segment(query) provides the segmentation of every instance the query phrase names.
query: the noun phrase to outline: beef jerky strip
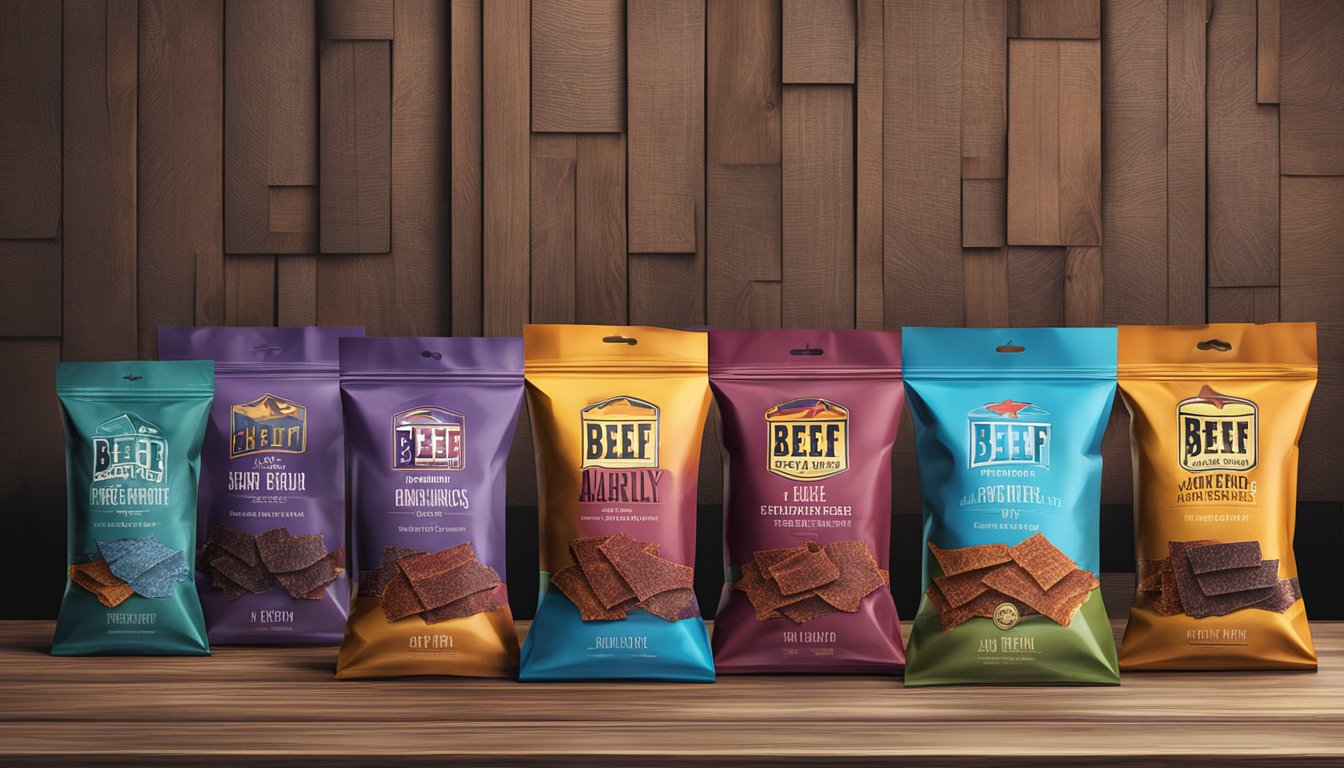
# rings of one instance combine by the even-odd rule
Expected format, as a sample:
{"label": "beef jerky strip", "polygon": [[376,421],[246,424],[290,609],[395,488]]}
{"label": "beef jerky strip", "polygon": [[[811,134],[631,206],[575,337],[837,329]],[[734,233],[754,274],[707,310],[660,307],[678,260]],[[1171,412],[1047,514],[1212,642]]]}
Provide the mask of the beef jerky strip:
{"label": "beef jerky strip", "polygon": [[951,607],[957,607],[968,603],[990,588],[982,578],[995,568],[992,567],[963,572],[952,576],[945,576],[934,579],[934,584],[938,587],[941,594]]}
{"label": "beef jerky strip", "polygon": [[836,613],[836,608],[818,596],[814,595],[801,601],[781,607],[779,611],[796,624],[803,624],[832,613]]}
{"label": "beef jerky strip", "polygon": [[604,554],[641,601],[669,589],[693,587],[693,569],[647,552],[643,548],[643,544],[620,531],[598,548]]}
{"label": "beef jerky strip", "polygon": [[1077,564],[1061,551],[1042,534],[1038,533],[1009,548],[1010,556],[1032,576],[1043,589],[1048,590],[1077,568]]}
{"label": "beef jerky strip", "polygon": [[606,556],[598,550],[610,538],[609,536],[579,538],[569,544],[571,554],[592,590],[604,607],[609,608],[625,603],[635,598],[635,593],[619,574]]}
{"label": "beef jerky strip", "polygon": [[1207,596],[1213,596],[1269,587],[1276,587],[1279,583],[1279,560],[1272,559],[1255,566],[1197,573],[1195,577],[1202,593]]}
{"label": "beef jerky strip", "polygon": [[756,612],[758,622],[779,616],[779,609],[786,605],[798,602],[812,595],[806,593],[790,596],[783,595],[776,584],[768,578],[757,560],[752,560],[742,565],[743,578],[738,582],[739,588],[746,592]]}
{"label": "beef jerky strip", "polygon": [[424,611],[421,615],[426,624],[435,624],[453,619],[469,617],[480,613],[497,611],[502,607],[495,597],[493,589],[474,594],[433,609]]}
{"label": "beef jerky strip", "polygon": [[1297,578],[1278,580],[1273,593],[1269,597],[1252,607],[1277,613],[1283,613],[1300,599],[1301,594]]}
{"label": "beef jerky strip", "polygon": [[[419,579],[410,579],[411,586],[425,609],[434,609],[482,591],[492,590],[502,582],[497,572],[492,568],[476,560],[472,560],[452,569]],[[407,561],[403,560],[399,565],[404,565]]]}
{"label": "beef jerky strip", "polygon": [[592,590],[578,565],[569,565],[551,575],[551,583],[574,604],[579,611],[583,621],[600,621],[625,619],[627,615],[625,606],[605,607]]}
{"label": "beef jerky strip", "polygon": [[271,589],[274,584],[274,578],[260,562],[254,566],[249,566],[242,560],[227,552],[219,551],[209,559],[209,565],[235,584],[253,594],[261,594]]}
{"label": "beef jerky strip", "polygon": [[447,572],[466,564],[477,560],[470,542],[460,544],[430,553],[403,557],[396,561],[398,567],[413,584]]}
{"label": "beef jerky strip", "polygon": [[211,532],[207,541],[207,546],[214,545],[235,556],[250,566],[256,566],[260,561],[260,556],[257,546],[255,536],[227,525],[218,524]]}
{"label": "beef jerky strip", "polygon": [[276,574],[276,578],[295,599],[304,598],[334,580],[344,569],[345,552],[343,548],[333,551],[313,565],[300,571]]}
{"label": "beef jerky strip", "polygon": [[385,545],[382,549],[380,564],[377,568],[371,568],[362,570],[359,575],[359,597],[377,597],[381,595],[387,582],[399,571],[394,565],[403,558],[427,554],[424,550]]}
{"label": "beef jerky strip", "polygon": [[1240,568],[1249,568],[1259,566],[1263,560],[1259,541],[1242,541],[1230,543],[1213,543],[1187,547],[1187,553],[1192,571],[1197,574]]}
{"label": "beef jerky strip", "polygon": [[676,588],[655,595],[646,600],[638,602],[634,607],[644,610],[667,621],[676,621],[696,615],[693,589],[687,588]]}
{"label": "beef jerky strip", "polygon": [[840,571],[820,545],[815,542],[809,542],[796,552],[770,565],[766,570],[784,595],[793,595],[809,591],[832,582],[840,578]]}
{"label": "beef jerky strip", "polygon": [[185,553],[175,551],[172,555],[127,582],[137,594],[152,598],[166,598],[172,595],[177,585],[187,580],[190,575]]}
{"label": "beef jerky strip", "polygon": [[423,612],[425,608],[412,588],[404,573],[397,569],[393,569],[395,573],[386,584],[380,602],[384,612],[390,622],[394,622]]}
{"label": "beef jerky strip", "polygon": [[994,569],[984,577],[985,583],[1016,601],[1023,603],[1062,626],[1069,626],[1074,613],[1099,585],[1097,578],[1089,571],[1077,569],[1062,579],[1049,590],[1043,590],[1031,575],[1022,567],[1015,563],[1004,567]]}
{"label": "beef jerky strip", "polygon": [[271,573],[284,573],[298,571],[311,566],[329,554],[321,534],[311,534],[298,536],[290,535],[286,528],[281,527],[269,530],[257,535],[256,542],[261,560]]}
{"label": "beef jerky strip", "polygon": [[70,577],[72,582],[93,594],[105,607],[114,608],[130,597],[135,592],[128,584],[115,576],[110,570],[104,559],[70,566]]}
{"label": "beef jerky strip", "polygon": [[1268,587],[1212,596],[1204,595],[1189,562],[1187,550],[1204,542],[1169,542],[1172,566],[1183,613],[1196,618],[1226,615],[1234,611],[1249,607],[1270,597],[1277,587]]}
{"label": "beef jerky strip", "polygon": [[1007,562],[1011,559],[1008,547],[1002,544],[979,545],[955,549],[941,549],[930,540],[929,548],[937,561],[944,576],[953,576],[967,571],[976,570]]}
{"label": "beef jerky strip", "polygon": [[1140,559],[1138,563],[1137,585],[1138,591],[1151,592],[1160,591],[1162,587],[1161,575],[1163,566],[1170,568],[1170,561],[1168,557],[1157,560]]}
{"label": "beef jerky strip", "polygon": [[856,612],[865,597],[888,583],[887,575],[880,570],[866,543],[859,541],[843,541],[824,544],[825,551],[838,568],[841,574],[839,579],[815,590],[817,595],[839,610],[850,613]]}

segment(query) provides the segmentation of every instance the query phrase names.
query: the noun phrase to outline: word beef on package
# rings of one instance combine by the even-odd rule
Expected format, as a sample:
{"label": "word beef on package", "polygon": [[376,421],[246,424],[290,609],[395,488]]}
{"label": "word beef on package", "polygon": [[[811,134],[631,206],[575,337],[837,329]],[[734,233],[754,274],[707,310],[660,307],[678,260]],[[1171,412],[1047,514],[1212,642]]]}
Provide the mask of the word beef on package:
{"label": "word beef on package", "polygon": [[357,591],[337,661],[338,679],[421,675],[512,676],[517,669],[518,646],[505,579],[505,478],[507,460],[522,398],[522,343],[518,338],[347,338],[340,340],[340,381],[346,418],[347,451],[352,504],[352,541]]}
{"label": "word beef on package", "polygon": [[1120,327],[1119,387],[1131,415],[1134,462],[1138,583],[1120,653],[1123,669],[1315,669],[1316,659],[1293,555],[1299,440],[1317,378],[1315,326],[1310,323],[1226,324],[1191,327]]}
{"label": "word beef on package", "polygon": [[1116,385],[1116,331],[1102,328],[970,329],[906,328],[903,333],[903,372],[914,423],[925,533],[923,594],[907,650],[906,684],[1001,683],[1118,684],[1115,644],[1099,588],[1099,521],[1102,437],[1112,408]]}
{"label": "word beef on package", "polygon": [[726,459],[725,554],[726,582],[715,623],[713,646],[717,670],[726,673],[825,672],[858,673],[899,670],[905,662],[899,620],[888,585],[892,455],[904,397],[900,376],[900,334],[871,331],[712,331],[709,336],[710,380],[721,415],[721,440]]}
{"label": "word beef on package", "polygon": [[710,402],[706,334],[641,327],[530,325],[524,331],[527,395],[536,451],[540,502],[540,563],[543,581],[536,616],[522,649],[521,680],[633,679],[710,682],[715,678],[708,635],[693,588],[697,476],[703,427]]}

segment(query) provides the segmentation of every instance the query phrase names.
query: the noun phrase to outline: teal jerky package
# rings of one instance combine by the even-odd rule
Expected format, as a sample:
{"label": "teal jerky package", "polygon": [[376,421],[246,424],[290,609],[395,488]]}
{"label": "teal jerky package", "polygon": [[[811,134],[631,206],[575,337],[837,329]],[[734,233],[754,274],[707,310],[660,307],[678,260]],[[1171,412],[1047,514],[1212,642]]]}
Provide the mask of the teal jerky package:
{"label": "teal jerky package", "polygon": [[65,424],[68,510],[67,580],[52,649],[54,655],[209,655],[201,604],[194,580],[197,496],[201,449],[214,385],[212,361],[59,363],[55,380]]}
{"label": "teal jerky package", "polygon": [[961,683],[1113,684],[1119,682],[1116,649],[1099,587],[1099,522],[1102,439],[1116,390],[1117,334],[1115,328],[1005,329],[905,328],[902,337],[904,379],[914,424],[924,521],[923,594],[907,648],[906,686]]}

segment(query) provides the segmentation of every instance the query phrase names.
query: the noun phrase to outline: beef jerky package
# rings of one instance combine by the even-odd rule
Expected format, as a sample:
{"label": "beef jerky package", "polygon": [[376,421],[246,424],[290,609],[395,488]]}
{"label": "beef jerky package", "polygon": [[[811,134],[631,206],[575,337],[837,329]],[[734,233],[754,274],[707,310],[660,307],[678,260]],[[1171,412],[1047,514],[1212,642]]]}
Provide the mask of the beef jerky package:
{"label": "beef jerky package", "polygon": [[535,446],[539,487],[541,593],[536,614],[522,651],[520,678],[526,681],[618,679],[713,682],[714,670],[707,632],[693,589],[693,574],[699,453],[710,397],[707,375],[707,342],[705,333],[638,327],[528,325],[524,333],[527,396]]}
{"label": "beef jerky package", "polygon": [[59,363],[55,383],[65,421],[68,512],[68,580],[61,604],[52,651],[56,655],[209,655],[209,646],[196,585],[191,578],[196,557],[196,511],[201,449],[213,390],[213,366],[211,361]]}
{"label": "beef jerky package", "polygon": [[1248,669],[1315,669],[1316,661],[1293,553],[1299,441],[1317,377],[1315,326],[1310,323],[1224,324],[1193,327],[1123,327],[1119,329],[1119,388],[1131,416],[1138,583],[1120,653],[1122,668],[1189,670]]}
{"label": "beef jerky package", "polygon": [[516,338],[343,338],[340,343],[341,388],[345,413],[356,593],[337,662],[338,679],[420,675],[513,676],[517,670],[518,644],[505,581],[505,489],[507,460],[523,393],[521,340]]}
{"label": "beef jerky package", "polygon": [[1102,468],[1101,445],[1116,390],[1116,331],[1107,328],[959,329],[906,328],[903,333],[903,373],[913,418],[924,520],[923,594],[911,634],[905,678],[906,685],[974,683],[1049,684],[1118,684],[1116,646],[1099,587],[1099,511]]}
{"label": "beef jerky package", "polygon": [[709,336],[710,381],[722,418],[721,440],[726,462],[725,513],[725,586],[716,617],[712,646],[719,673],[867,673],[899,670],[905,662],[899,620],[888,584],[891,507],[891,456],[904,399],[900,378],[900,334],[847,330],[712,331]]}
{"label": "beef jerky package", "polygon": [[272,327],[159,328],[159,354],[162,360],[211,359],[215,362],[216,392],[202,452],[196,579],[212,644],[337,643],[341,640],[349,605],[349,581],[346,573],[344,443],[337,368],[339,337],[364,335],[361,328]]}

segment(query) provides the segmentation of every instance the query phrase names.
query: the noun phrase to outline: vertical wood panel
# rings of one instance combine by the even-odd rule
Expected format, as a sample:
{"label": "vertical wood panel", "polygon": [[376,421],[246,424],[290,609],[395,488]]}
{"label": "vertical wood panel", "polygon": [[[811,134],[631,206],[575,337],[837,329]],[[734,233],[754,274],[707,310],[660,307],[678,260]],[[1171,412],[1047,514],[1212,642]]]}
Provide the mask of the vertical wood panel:
{"label": "vertical wood panel", "polygon": [[317,325],[317,257],[312,254],[302,255],[288,255],[276,261],[276,292],[277,296],[276,323],[281,326]]}
{"label": "vertical wood panel", "polygon": [[593,324],[622,324],[628,321],[627,304],[626,217],[625,202],[626,145],[623,135],[617,134],[578,135],[576,150],[575,209],[575,271],[578,276],[575,288],[575,318],[577,322]]}
{"label": "vertical wood panel", "polygon": [[885,323],[890,327],[921,324],[958,325],[963,321],[963,258],[961,249],[960,174],[961,165],[960,102],[962,43],[962,12],[939,0],[901,0],[884,8],[884,103],[892,106],[885,113],[883,149],[884,181]]}
{"label": "vertical wood panel", "polygon": [[1167,166],[1168,217],[1167,236],[1168,274],[1168,322],[1176,324],[1201,324],[1205,321],[1206,243],[1205,234],[1206,212],[1205,100],[1206,86],[1206,29],[1209,0],[1175,0],[1168,5],[1168,143]]}
{"label": "vertical wood panel", "polygon": [[60,336],[62,331],[62,278],[61,241],[53,239],[35,240],[0,240],[0,274],[5,276],[0,282],[0,336]]}
{"label": "vertical wood panel", "polygon": [[884,328],[883,179],[883,81],[884,59],[883,3],[879,0],[858,0],[858,40],[856,86],[856,255],[855,322],[857,328],[878,329]]}
{"label": "vertical wood panel", "polygon": [[1280,46],[1281,60],[1280,88],[1281,150],[1283,173],[1291,175],[1344,175],[1344,98],[1340,94],[1344,86],[1344,4],[1334,0],[1283,0],[1281,8]]}
{"label": "vertical wood panel", "polygon": [[484,233],[483,269],[484,297],[483,333],[494,336],[520,334],[528,316],[529,170],[529,4],[528,0],[494,0],[483,4],[483,196]]}
{"label": "vertical wood panel", "polygon": [[321,0],[321,5],[318,20],[318,36],[325,40],[393,40],[394,0]]}
{"label": "vertical wood panel", "polygon": [[390,249],[391,207],[391,42],[373,40],[323,41],[319,59],[320,103],[320,246],[322,253],[385,253]]}
{"label": "vertical wood panel", "polygon": [[533,4],[531,23],[531,78],[532,130],[542,132],[621,132],[625,126],[625,21],[623,0],[548,0]]}
{"label": "vertical wood panel", "polygon": [[854,272],[853,141],[852,88],[823,86],[789,86],[784,88],[782,192],[783,208],[783,274],[782,297],[783,322],[786,327],[848,328],[854,325]]}
{"label": "vertical wood panel", "polygon": [[225,293],[225,324],[236,326],[271,326],[276,324],[276,257],[271,255],[232,255],[225,256],[224,267]]}
{"label": "vertical wood panel", "polygon": [[1278,103],[1280,98],[1280,0],[1257,0],[1257,99],[1259,103],[1271,104]]}
{"label": "vertical wood panel", "polygon": [[225,10],[224,93],[224,140],[225,250],[229,253],[311,253],[317,249],[317,230],[286,232],[270,220],[272,186],[310,186],[318,183],[316,42],[312,34],[293,34],[294,29],[311,29],[314,24],[314,0],[282,0],[260,3],[243,0],[227,0]]}
{"label": "vertical wood panel", "polygon": [[[629,200],[629,247],[633,253],[698,253],[703,205],[704,153],[704,4],[687,0],[630,0],[627,8]],[[693,303],[695,316],[703,316],[702,299]],[[703,273],[698,256],[693,273]],[[632,284],[638,273],[632,268]]]}
{"label": "vertical wood panel", "polygon": [[1101,36],[1101,0],[1014,0],[1018,8],[1017,36],[1025,38],[1059,38],[1096,39]]}
{"label": "vertical wood panel", "polygon": [[1008,264],[1009,326],[1059,326],[1064,324],[1064,294],[1066,249],[1061,247],[1009,247],[1008,252]]}
{"label": "vertical wood panel", "polygon": [[1278,284],[1279,268],[1279,120],[1274,107],[1256,104],[1256,0],[1220,0],[1208,26],[1208,125],[1207,129],[1208,189],[1208,282],[1213,288]]}
{"label": "vertical wood panel", "polygon": [[51,239],[59,237],[61,208],[62,5],[54,0],[8,0],[0,5],[0,117],[0,216],[0,239]]}
{"label": "vertical wood panel", "polygon": [[67,0],[64,7],[62,241],[60,259],[64,278],[58,278],[57,299],[62,315],[62,357],[69,360],[130,359],[137,356],[136,295],[136,148],[138,7],[135,0]]}
{"label": "vertical wood panel", "polygon": [[1279,288],[1275,286],[1256,287],[1215,288],[1208,290],[1208,323],[1262,323],[1277,322],[1279,318]]}
{"label": "vertical wood panel", "polygon": [[450,84],[451,246],[452,331],[454,335],[479,335],[483,333],[482,196],[482,18],[481,0],[451,0]]}
{"label": "vertical wood panel", "polygon": [[1102,80],[1103,115],[1102,189],[1104,308],[1104,323],[1166,323],[1168,313],[1166,291],[1153,290],[1152,275],[1166,273],[1167,207],[1166,152],[1167,134],[1166,2],[1162,0],[1135,0],[1130,3],[1103,3]]}
{"label": "vertical wood panel", "polygon": [[574,134],[534,134],[531,138],[531,272],[531,321],[539,323],[573,323],[575,318],[575,180],[576,148]]}
{"label": "vertical wood panel", "polygon": [[707,179],[707,262],[708,324],[722,328],[780,328],[782,316],[782,189],[781,168],[777,165],[725,166],[710,165]]}
{"label": "vertical wood panel", "polygon": [[783,0],[782,46],[783,82],[794,84],[830,84],[853,83],[855,75],[855,42],[856,0]]}
{"label": "vertical wood panel", "polygon": [[1006,112],[1008,51],[1007,53],[1006,0],[964,0],[964,49],[962,83],[962,99],[961,174],[963,179],[1004,179],[1006,171],[1007,116]]}
{"label": "vertical wood panel", "polygon": [[1001,179],[963,179],[962,184],[962,246],[968,248],[980,248],[999,247],[1006,244],[1006,196],[1005,181]]}
{"label": "vertical wood panel", "polygon": [[683,254],[640,254],[629,254],[628,265],[629,287],[629,315],[631,324],[684,328],[703,323],[700,307],[704,297],[701,286],[704,276],[697,269],[696,261]]}
{"label": "vertical wood panel", "polygon": [[1307,501],[1344,498],[1344,474],[1337,470],[1344,461],[1344,448],[1339,439],[1340,425],[1344,423],[1344,304],[1340,300],[1339,286],[1344,284],[1344,264],[1340,244],[1344,242],[1344,177],[1283,177],[1281,319],[1285,321],[1316,321],[1320,377],[1300,444],[1306,465],[1299,478],[1299,498]]}
{"label": "vertical wood panel", "polygon": [[738,164],[779,163],[781,154],[780,91],[780,10],[778,0],[708,0],[706,25],[707,51],[707,129],[706,142],[709,163]]}
{"label": "vertical wood panel", "polygon": [[1007,249],[1001,248],[967,248],[964,259],[966,322],[967,327],[1004,327],[1010,325],[1009,310],[1008,261]]}
{"label": "vertical wood panel", "polygon": [[157,327],[164,325],[216,325],[224,322],[224,288],[222,202],[222,92],[223,16],[220,0],[141,0],[139,15],[138,203],[137,208],[139,255],[137,275],[139,355],[144,358],[156,357]]}
{"label": "vertical wood panel", "polygon": [[1093,247],[1070,247],[1066,249],[1064,284],[1064,323],[1070,326],[1097,326],[1103,324],[1103,300],[1102,249]]}

